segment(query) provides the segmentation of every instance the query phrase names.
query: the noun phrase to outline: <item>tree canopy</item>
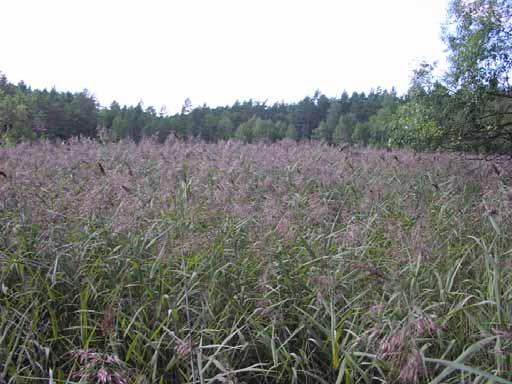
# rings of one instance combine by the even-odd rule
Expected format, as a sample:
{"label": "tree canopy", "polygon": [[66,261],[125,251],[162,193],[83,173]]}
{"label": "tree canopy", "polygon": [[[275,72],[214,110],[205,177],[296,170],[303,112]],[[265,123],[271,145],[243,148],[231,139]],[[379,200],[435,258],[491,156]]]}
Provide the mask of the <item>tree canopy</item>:
{"label": "tree canopy", "polygon": [[501,152],[510,153],[512,146],[512,87],[509,79],[512,74],[512,3],[508,0],[452,0],[449,10],[449,22],[444,31],[444,37],[449,49],[449,61],[450,65],[446,78],[447,85],[453,89],[453,99],[447,110],[451,117],[450,124],[444,127],[450,137],[459,149],[480,150],[488,152]]}
{"label": "tree canopy", "polygon": [[286,138],[296,140],[318,140],[335,145],[353,144],[386,147],[408,147],[417,150],[449,149],[485,153],[512,154],[512,86],[509,79],[512,74],[512,2],[508,0],[450,0],[447,22],[443,29],[443,37],[448,49],[448,70],[441,76],[435,76],[435,64],[423,63],[414,71],[410,87],[406,95],[398,96],[394,90],[375,89],[366,94],[362,92],[349,94],[343,90],[339,96],[329,98],[318,91],[296,103],[280,103],[268,104],[251,100],[237,101],[232,106],[210,107],[205,105],[194,107],[189,97],[185,100],[180,113],[168,116],[163,110],[158,114],[154,107],[134,106],[121,106],[115,101],[108,107],[101,107],[87,90],[78,93],[62,92],[55,90],[33,90],[24,83],[12,84],[0,72],[0,133],[4,141],[13,142],[43,138],[54,140],[64,140],[74,136],[96,137],[100,131],[102,139],[119,140],[128,138],[137,141],[150,136],[164,141],[169,135],[184,139],[195,137],[209,142],[234,138],[249,143],[257,141],[272,142]]}

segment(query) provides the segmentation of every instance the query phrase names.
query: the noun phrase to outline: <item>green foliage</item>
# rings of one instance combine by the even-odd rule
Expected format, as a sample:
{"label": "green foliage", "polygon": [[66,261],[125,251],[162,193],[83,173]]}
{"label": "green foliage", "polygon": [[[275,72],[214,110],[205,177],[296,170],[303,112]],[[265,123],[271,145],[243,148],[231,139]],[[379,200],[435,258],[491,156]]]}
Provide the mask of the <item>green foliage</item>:
{"label": "green foliage", "polygon": [[0,82],[0,119],[14,126],[4,140],[13,143],[28,139],[33,140],[40,138],[67,140],[74,136],[95,137],[99,131],[110,140],[132,139],[137,143],[145,137],[155,137],[162,142],[169,136],[174,136],[182,139],[196,137],[208,142],[235,138],[247,143],[259,141],[274,142],[285,138],[299,140],[315,138],[329,144],[352,143],[383,145],[385,135],[380,127],[366,123],[391,101],[397,104],[399,99],[393,91],[389,92],[378,89],[367,94],[354,92],[350,97],[345,91],[340,98],[329,99],[318,91],[295,104],[276,103],[272,105],[252,101],[238,102],[229,107],[210,108],[205,105],[193,108],[190,99],[186,99],[181,113],[169,116],[162,112],[158,115],[153,107],[145,107],[141,104],[134,106],[121,106],[115,101],[107,108],[99,108],[93,97],[86,91],[75,94],[54,91],[33,91],[22,83],[16,85],[10,84],[3,75]]}
{"label": "green foliage", "polygon": [[33,140],[37,138],[64,139],[81,135],[95,138],[96,133],[98,113],[97,103],[87,90],[77,93],[60,93],[53,89],[49,91],[33,91],[23,83],[16,85],[10,84],[4,75],[0,74],[0,127],[4,128],[7,124],[9,131],[3,132],[7,142],[17,142],[25,140]]}
{"label": "green foliage", "polygon": [[234,124],[229,115],[225,115],[227,116],[222,116],[217,125],[218,138],[221,139],[225,140],[231,137],[233,137],[234,131],[235,129]]}
{"label": "green foliage", "polygon": [[270,120],[265,120],[255,116],[253,117],[239,126],[236,132],[235,138],[245,143],[258,142],[274,142],[283,139],[287,133],[286,123],[280,121],[275,123]]}
{"label": "green foliage", "polygon": [[449,70],[441,81],[434,74],[435,66],[424,62],[414,71],[412,83],[404,103],[394,110],[383,110],[371,119],[370,136],[375,135],[381,126],[380,138],[384,139],[387,131],[390,145],[410,147],[420,151],[443,148],[486,153],[512,154],[512,88],[509,82],[509,77],[512,71],[512,3],[505,0],[451,0],[448,23],[444,30],[444,37],[449,49]]}
{"label": "green foliage", "polygon": [[257,117],[253,116],[251,119],[246,122],[242,123],[237,129],[236,133],[235,138],[245,143],[251,143],[254,139],[254,127],[255,123],[258,119]]}
{"label": "green foliage", "polygon": [[385,123],[389,128],[389,143],[391,146],[412,148],[416,150],[422,150],[435,149],[438,147],[442,137],[442,132],[436,123],[430,116],[430,112],[423,103],[416,102],[411,101],[400,106],[394,114],[389,116],[383,117]]}
{"label": "green foliage", "polygon": [[341,115],[335,128],[333,136],[333,141],[335,144],[348,143],[352,143],[354,130],[358,122],[354,114],[347,114],[345,115]]}
{"label": "green foliage", "polygon": [[86,91],[77,94],[32,90],[23,83],[15,85],[9,83],[4,75],[0,76],[0,120],[5,128],[2,133],[3,142],[13,143],[40,138],[57,139],[68,139],[74,136],[96,137],[98,127],[103,136],[117,140],[129,138],[139,143],[144,137],[157,137],[162,143],[169,135],[184,139],[193,137],[208,142],[235,138],[245,143],[272,142],[287,138],[299,141],[313,139],[336,145],[358,145],[378,147],[406,147],[418,150],[452,149],[477,152],[511,154],[512,150],[512,87],[509,81],[512,70],[512,3],[507,0],[451,0],[448,21],[443,33],[449,50],[449,71],[441,78],[435,74],[435,65],[423,63],[414,71],[411,85],[406,95],[399,98],[393,88],[390,92],[378,88],[367,94],[354,92],[350,96],[344,91],[339,98],[328,98],[318,91],[293,104],[277,103],[271,105],[251,100],[235,103],[231,106],[211,108],[205,105],[194,108],[190,99],[185,100],[181,113],[169,116],[164,113],[157,114],[154,108],[138,105],[133,107],[121,106],[115,102],[108,108],[99,108],[93,97]]}
{"label": "green foliage", "polygon": [[340,117],[344,109],[341,100],[339,101],[333,101],[327,111],[326,120],[321,122],[317,129],[315,131],[315,138],[330,143],[334,143],[334,133]]}
{"label": "green foliage", "polygon": [[454,147],[465,150],[504,153],[510,154],[512,150],[512,87],[509,79],[512,72],[512,3],[507,0],[451,0],[449,23],[444,32],[444,38],[448,45],[450,67],[447,74],[448,82],[454,90],[452,116],[456,117],[446,129]]}
{"label": "green foliage", "polygon": [[449,23],[444,30],[444,38],[450,50],[449,55],[450,67],[449,74],[451,83],[455,86],[459,86],[477,92],[482,88],[497,91],[502,87],[509,87],[509,78],[512,67],[512,4],[507,0],[451,0],[450,7]]}
{"label": "green foliage", "polygon": [[289,124],[286,130],[286,132],[285,137],[292,140],[298,140],[299,138],[298,132],[296,128],[293,124]]}
{"label": "green foliage", "polygon": [[329,135],[327,123],[325,121],[321,121],[318,127],[313,131],[312,136],[314,139],[329,143],[330,142],[332,142],[332,135],[333,134]]}

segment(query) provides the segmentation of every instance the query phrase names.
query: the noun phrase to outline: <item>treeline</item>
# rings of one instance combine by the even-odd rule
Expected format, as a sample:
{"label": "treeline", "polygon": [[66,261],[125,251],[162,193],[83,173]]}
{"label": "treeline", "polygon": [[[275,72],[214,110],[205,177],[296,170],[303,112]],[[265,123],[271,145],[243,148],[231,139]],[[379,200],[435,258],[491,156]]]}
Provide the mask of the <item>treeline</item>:
{"label": "treeline", "polygon": [[153,107],[133,106],[121,106],[115,102],[107,108],[101,108],[89,92],[72,93],[32,89],[23,83],[13,85],[0,73],[0,125],[3,141],[14,143],[28,139],[46,138],[51,140],[64,139],[79,135],[117,140],[129,138],[138,141],[145,137],[156,137],[162,141],[171,135],[184,139],[194,137],[210,142],[235,138],[244,142],[267,141],[271,142],[286,138],[298,140],[319,140],[332,144],[354,144],[393,147],[407,147],[419,150],[447,149],[512,155],[512,19],[512,2],[508,0],[450,0],[449,15],[443,36],[448,48],[449,69],[439,76],[435,75],[435,65],[423,62],[414,73],[410,87],[406,95],[398,96],[394,90],[375,90],[368,93],[342,93],[339,97],[329,98],[319,92],[296,103],[282,103],[268,104],[249,100],[235,103],[231,106],[213,108],[206,106],[192,108],[190,100],[186,100],[180,113],[170,116],[157,112]]}
{"label": "treeline", "polygon": [[313,96],[308,96],[297,103],[277,103],[269,105],[252,101],[235,102],[232,106],[214,107],[203,106],[192,108],[190,100],[186,100],[180,113],[170,116],[156,112],[154,107],[132,106],[121,106],[115,101],[107,108],[100,108],[92,95],[86,91],[75,93],[42,90],[33,90],[22,82],[17,85],[10,83],[5,76],[0,75],[0,118],[3,123],[6,141],[11,142],[41,138],[66,140],[74,136],[96,137],[99,133],[113,140],[129,138],[138,141],[145,137],[155,137],[163,141],[170,135],[183,139],[194,137],[210,142],[219,140],[236,139],[249,143],[259,141],[273,142],[287,137],[294,140],[317,139],[333,144],[346,143],[355,143],[379,145],[388,145],[389,134],[379,123],[382,117],[393,113],[403,101],[394,90],[389,91],[378,89],[367,94],[355,92],[350,96],[344,91],[339,98],[329,98],[317,91]]}
{"label": "treeline", "polygon": [[81,135],[91,137],[95,136],[98,123],[98,105],[92,96],[86,91],[80,93],[58,92],[54,89],[50,90],[33,90],[23,82],[16,85],[9,82],[4,74],[0,74],[0,128],[3,133],[3,140],[10,142],[18,142],[22,140],[32,140],[43,137],[51,139],[64,139]]}
{"label": "treeline", "polygon": [[186,102],[181,113],[173,116],[158,116],[151,107],[144,110],[141,106],[121,108],[118,104],[114,103],[107,109],[99,111],[99,120],[102,127],[116,139],[128,137],[138,140],[145,136],[156,136],[162,140],[171,134],[181,138],[196,137],[206,141],[236,139],[249,143],[259,141],[273,142],[287,137],[294,140],[317,139],[331,143],[350,142],[359,142],[381,144],[385,143],[385,136],[367,127],[370,121],[383,107],[400,104],[400,100],[394,91],[376,90],[367,95],[363,93],[354,93],[350,96],[345,92],[338,98],[329,98],[319,92],[305,98],[297,103],[277,103],[269,105],[252,101],[237,102],[231,106],[211,108],[206,106],[190,108],[190,103]]}

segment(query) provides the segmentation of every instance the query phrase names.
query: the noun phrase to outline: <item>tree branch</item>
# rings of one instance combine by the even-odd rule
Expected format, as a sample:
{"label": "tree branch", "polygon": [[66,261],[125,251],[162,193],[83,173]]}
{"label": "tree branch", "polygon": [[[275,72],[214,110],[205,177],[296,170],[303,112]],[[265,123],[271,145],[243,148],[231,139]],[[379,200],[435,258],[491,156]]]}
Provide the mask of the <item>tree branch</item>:
{"label": "tree branch", "polygon": [[487,91],[486,93],[489,95],[497,97],[511,98],[512,100],[512,93],[501,93],[497,92]]}

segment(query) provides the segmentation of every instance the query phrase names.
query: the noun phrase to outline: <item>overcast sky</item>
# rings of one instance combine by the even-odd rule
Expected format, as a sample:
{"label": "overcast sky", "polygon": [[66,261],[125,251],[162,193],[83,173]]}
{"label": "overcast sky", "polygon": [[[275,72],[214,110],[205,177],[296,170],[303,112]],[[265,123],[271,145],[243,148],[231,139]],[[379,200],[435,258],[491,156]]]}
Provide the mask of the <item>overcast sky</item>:
{"label": "overcast sky", "polygon": [[169,112],[179,111],[185,98],[190,97],[194,106],[206,103],[211,106],[231,104],[236,100],[296,101],[318,89],[328,96],[339,96],[342,91],[367,91],[375,87],[389,88],[395,86],[400,93],[407,90],[412,69],[423,59],[440,60],[444,55],[444,46],[440,38],[440,29],[446,15],[447,0],[253,0],[166,0],[125,1],[101,0],[0,0],[0,69],[13,83],[23,80],[33,87],[75,91],[88,88],[102,105],[109,105],[113,99],[123,104],[135,104],[142,100],[145,106],[153,105],[158,111],[163,104]]}

